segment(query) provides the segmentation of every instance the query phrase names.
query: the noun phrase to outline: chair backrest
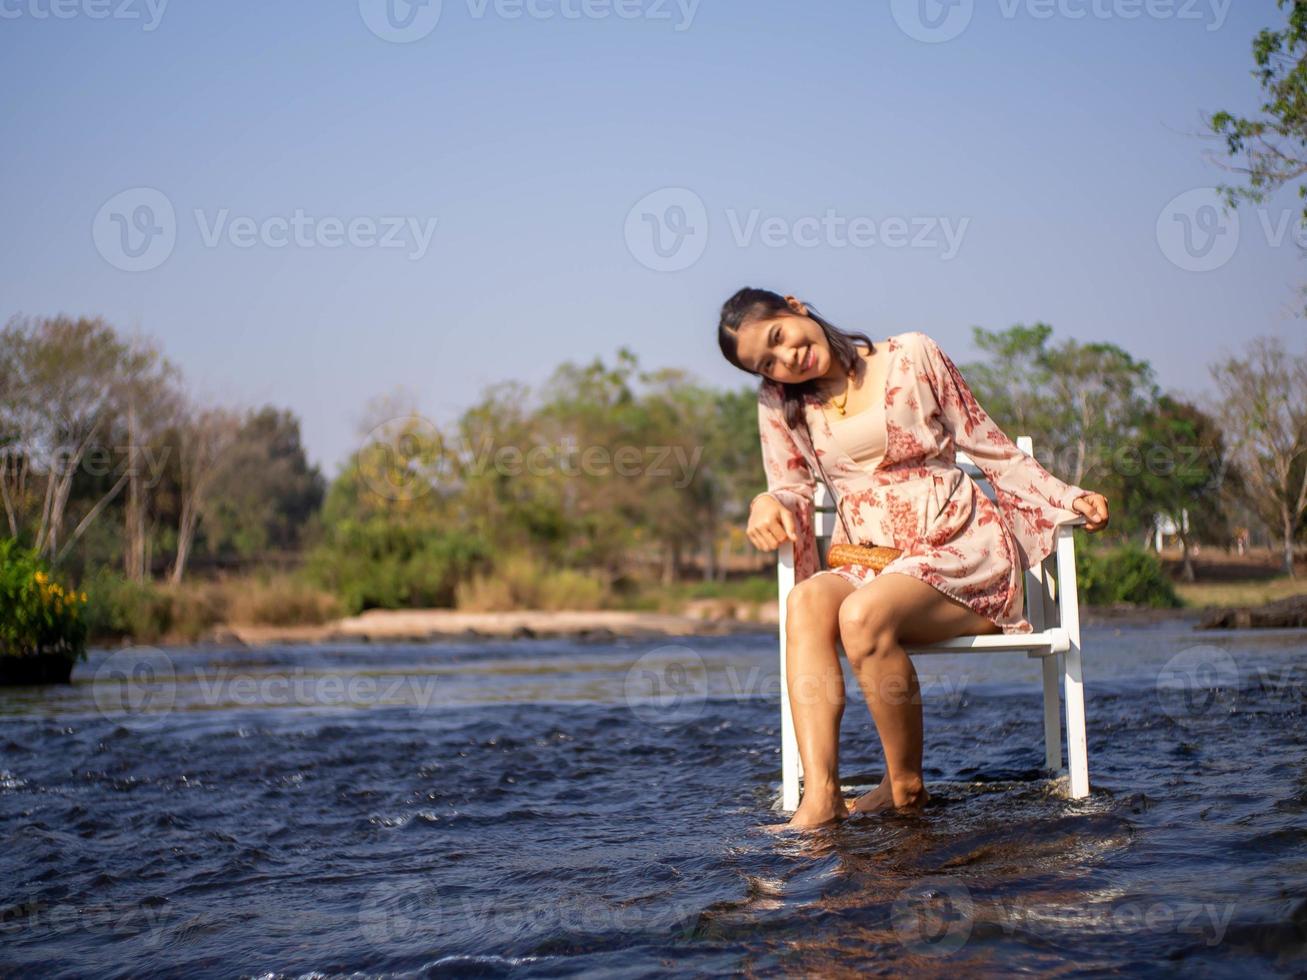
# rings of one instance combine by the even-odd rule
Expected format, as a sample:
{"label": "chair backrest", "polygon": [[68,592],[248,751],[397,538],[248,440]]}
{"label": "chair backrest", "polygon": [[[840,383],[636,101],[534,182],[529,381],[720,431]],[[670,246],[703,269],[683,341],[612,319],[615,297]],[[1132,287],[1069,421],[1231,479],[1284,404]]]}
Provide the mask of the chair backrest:
{"label": "chair backrest", "polygon": [[[819,479],[814,494],[815,513],[814,518],[815,534],[817,539],[819,560],[823,568],[827,567],[825,555],[838,518],[835,506],[835,500],[825,483]],[[974,479],[986,496],[997,503],[996,491],[984,473],[965,452],[958,450],[955,455],[956,463]],[[1045,618],[1045,609],[1031,610],[1032,590],[1028,588],[1026,598],[1026,615],[1039,629]],[[1015,441],[1017,447],[1027,454],[1033,456],[1033,442],[1029,436],[1019,436]]]}

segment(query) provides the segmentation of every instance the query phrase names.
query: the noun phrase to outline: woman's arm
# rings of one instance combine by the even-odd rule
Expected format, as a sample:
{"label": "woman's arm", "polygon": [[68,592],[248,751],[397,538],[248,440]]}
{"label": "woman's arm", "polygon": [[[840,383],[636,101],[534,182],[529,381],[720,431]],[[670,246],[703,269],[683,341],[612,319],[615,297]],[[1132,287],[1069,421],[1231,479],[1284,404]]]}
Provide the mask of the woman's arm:
{"label": "woman's arm", "polygon": [[987,476],[996,489],[1002,484],[1011,489],[1021,487],[1056,508],[1076,511],[1072,505],[1075,500],[1092,492],[1060,480],[1051,474],[1032,456],[1021,450],[1001,429],[981,406],[951,359],[927,334],[921,333],[925,367],[935,392],[941,422],[951,434],[957,447],[963,450]]}
{"label": "woman's arm", "polygon": [[795,580],[799,582],[819,569],[814,526],[816,478],[785,422],[781,395],[765,382],[758,393],[758,419],[761,451],[767,485],[766,493],[789,510],[794,519],[796,539],[794,546]]}

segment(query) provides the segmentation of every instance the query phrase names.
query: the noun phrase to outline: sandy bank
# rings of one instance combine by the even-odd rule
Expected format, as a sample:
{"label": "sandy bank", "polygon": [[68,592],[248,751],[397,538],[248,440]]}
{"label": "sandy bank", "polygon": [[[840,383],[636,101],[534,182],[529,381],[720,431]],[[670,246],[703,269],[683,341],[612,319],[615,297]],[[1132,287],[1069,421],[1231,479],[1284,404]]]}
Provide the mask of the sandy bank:
{"label": "sandy bank", "polygon": [[[777,627],[777,603],[744,603],[725,600],[699,600],[689,603],[682,614],[630,611],[600,611],[580,610],[479,613],[440,609],[410,610],[374,610],[326,624],[306,626],[262,626],[228,625],[215,630],[207,641],[248,645],[295,643],[352,642],[387,642],[548,637],[600,642],[618,637],[700,636],[752,632],[774,632]],[[1081,609],[1083,627],[1145,625],[1171,620],[1190,621],[1196,626],[1204,611],[1195,609],[1152,609],[1120,606]]]}
{"label": "sandy bank", "polygon": [[369,610],[360,615],[316,626],[259,626],[227,625],[216,630],[209,640],[250,644],[346,641],[384,642],[447,639],[554,637],[599,641],[620,637],[717,635],[741,632],[771,631],[775,629],[775,603],[746,608],[737,603],[692,603],[683,614],[605,610],[575,610],[480,613],[440,609],[410,610]]}

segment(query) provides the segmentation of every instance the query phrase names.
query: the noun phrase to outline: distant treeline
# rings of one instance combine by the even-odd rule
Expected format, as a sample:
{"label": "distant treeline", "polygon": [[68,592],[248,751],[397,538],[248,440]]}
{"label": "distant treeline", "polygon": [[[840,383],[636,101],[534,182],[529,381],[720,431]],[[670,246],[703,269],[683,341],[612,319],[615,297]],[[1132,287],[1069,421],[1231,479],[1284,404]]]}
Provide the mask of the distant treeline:
{"label": "distant treeline", "polygon": [[[670,584],[689,575],[715,580],[756,554],[743,536],[747,502],[764,487],[757,428],[756,381],[726,390],[704,385],[682,370],[641,371],[634,353],[621,347],[613,362],[563,363],[536,391],[512,380],[491,386],[452,423],[439,427],[402,401],[381,399],[369,406],[356,450],[330,482],[305,458],[298,419],[287,410],[196,403],[176,366],[147,338],[125,336],[101,318],[14,318],[0,334],[0,485],[8,534],[74,583],[105,574],[139,586],[158,580],[179,585],[194,568],[207,574],[273,555],[353,611],[371,606],[561,604],[585,596],[592,604],[641,580]],[[1102,492],[1113,504],[1108,539],[1148,541],[1160,516],[1172,519],[1187,552],[1195,542],[1227,547],[1237,536],[1275,543],[1288,563],[1307,508],[1307,362],[1266,337],[1210,368],[1219,393],[1206,408],[1158,390],[1151,367],[1111,343],[1052,342],[1052,328],[1039,323],[995,332],[973,328],[983,360],[960,366],[979,399],[1010,435],[1031,435],[1038,459],[1062,479]]]}

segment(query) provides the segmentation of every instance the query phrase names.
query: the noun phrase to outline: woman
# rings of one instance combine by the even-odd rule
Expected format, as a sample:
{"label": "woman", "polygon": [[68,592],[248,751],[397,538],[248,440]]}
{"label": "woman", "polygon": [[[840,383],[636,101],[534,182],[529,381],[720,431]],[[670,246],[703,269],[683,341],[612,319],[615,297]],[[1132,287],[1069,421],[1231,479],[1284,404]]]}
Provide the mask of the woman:
{"label": "woman", "polygon": [[[724,304],[719,327],[720,348],[733,365],[763,378],[758,393],[759,428],[768,489],[752,500],[746,536],[761,550],[775,550],[786,538],[795,544],[795,583],[787,603],[787,683],[804,777],[804,797],[788,826],[809,827],[884,808],[919,809],[929,798],[922,779],[922,713],[916,672],[902,644],[930,643],[961,635],[1032,632],[1022,613],[1022,575],[1053,550],[1057,525],[1084,515],[1089,532],[1107,526],[1109,508],[1103,495],[1061,482],[1016,446],[983,411],[950,358],[924,332],[905,332],[876,345],[864,334],[842,332],[794,297],[746,287]],[[850,803],[841,799],[838,775],[838,734],[844,706],[843,677],[835,649],[840,642],[866,698],[885,752],[886,774],[880,786]],[[817,472],[835,496],[839,521],[830,542],[898,547],[903,553],[878,573],[860,564],[820,571],[813,524],[813,496]],[[993,485],[999,503],[992,502],[954,461],[957,449],[967,453]]]}

